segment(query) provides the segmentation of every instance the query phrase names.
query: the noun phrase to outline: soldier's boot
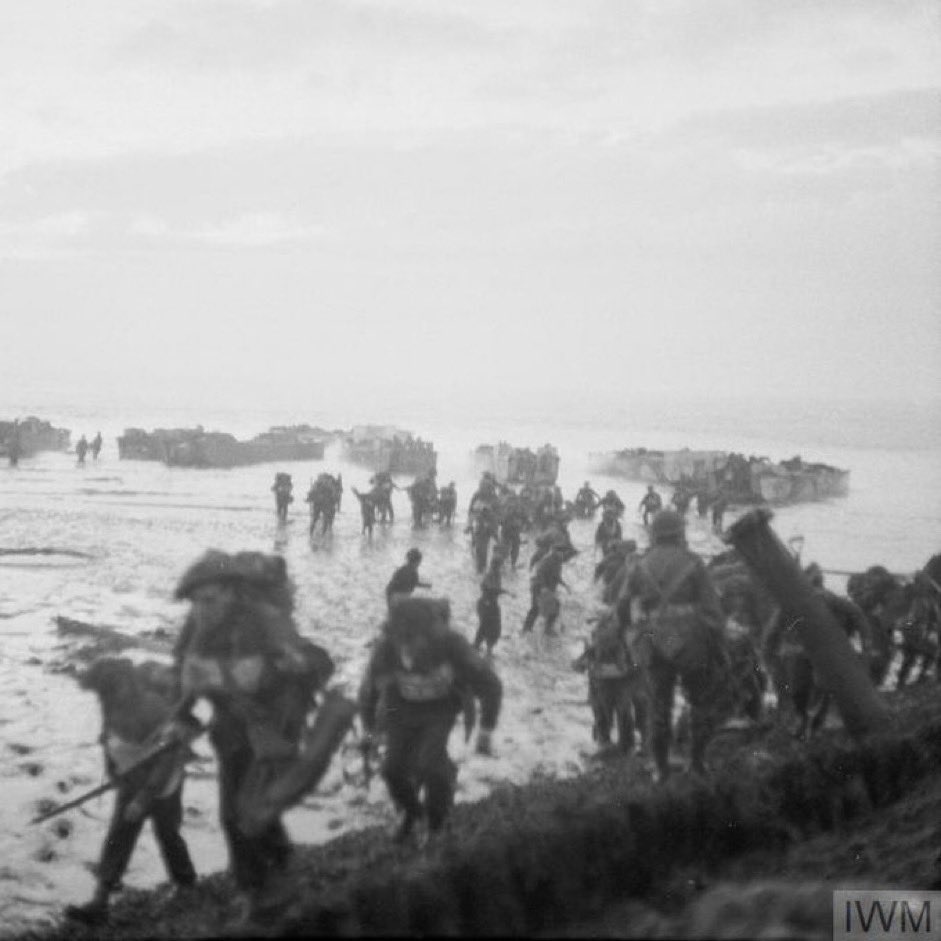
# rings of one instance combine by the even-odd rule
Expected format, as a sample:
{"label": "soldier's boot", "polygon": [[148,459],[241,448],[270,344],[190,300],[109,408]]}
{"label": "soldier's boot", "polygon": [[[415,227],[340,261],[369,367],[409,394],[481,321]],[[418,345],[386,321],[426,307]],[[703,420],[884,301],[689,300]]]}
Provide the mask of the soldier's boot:
{"label": "soldier's boot", "polygon": [[99,925],[104,923],[108,918],[109,890],[99,884],[92,899],[82,905],[70,905],[66,907],[65,914],[68,919],[88,925]]}
{"label": "soldier's boot", "polygon": [[405,815],[393,835],[393,842],[396,844],[404,844],[410,840],[414,832],[416,824],[422,819],[423,813],[420,809],[406,811]]}

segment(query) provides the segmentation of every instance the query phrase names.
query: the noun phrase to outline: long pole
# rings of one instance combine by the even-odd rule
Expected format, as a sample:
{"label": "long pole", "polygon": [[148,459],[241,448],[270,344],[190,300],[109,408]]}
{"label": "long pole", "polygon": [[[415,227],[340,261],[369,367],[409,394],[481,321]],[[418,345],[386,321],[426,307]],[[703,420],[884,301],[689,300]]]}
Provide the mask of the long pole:
{"label": "long pole", "polygon": [[855,740],[886,729],[890,726],[890,713],[871,682],[864,667],[857,657],[845,633],[835,621],[824,601],[812,588],[794,558],[770,527],[771,511],[760,508],[747,513],[732,525],[724,538],[734,546],[781,606],[785,617],[792,621],[823,688],[832,695],[849,733]]}

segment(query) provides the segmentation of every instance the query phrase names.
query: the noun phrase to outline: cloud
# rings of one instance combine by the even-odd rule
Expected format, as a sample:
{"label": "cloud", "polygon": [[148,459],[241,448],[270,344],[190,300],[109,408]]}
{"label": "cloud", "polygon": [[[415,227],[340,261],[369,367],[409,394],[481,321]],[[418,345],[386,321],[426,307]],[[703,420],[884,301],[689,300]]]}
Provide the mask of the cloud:
{"label": "cloud", "polygon": [[157,15],[115,44],[113,52],[117,63],[133,67],[158,65],[198,71],[209,70],[283,69],[316,63],[317,58],[342,50],[346,57],[381,51],[394,59],[412,56],[437,57],[489,49],[499,42],[499,35],[479,22],[471,13],[449,12],[442,6],[395,5],[359,0],[275,0],[266,3],[247,0],[217,0],[196,4],[180,2],[164,6]]}
{"label": "cloud", "polygon": [[277,212],[257,212],[243,215],[216,225],[206,227],[190,233],[186,237],[201,242],[223,246],[237,246],[262,247],[307,241],[314,239],[322,239],[326,233],[325,227],[299,223]]}

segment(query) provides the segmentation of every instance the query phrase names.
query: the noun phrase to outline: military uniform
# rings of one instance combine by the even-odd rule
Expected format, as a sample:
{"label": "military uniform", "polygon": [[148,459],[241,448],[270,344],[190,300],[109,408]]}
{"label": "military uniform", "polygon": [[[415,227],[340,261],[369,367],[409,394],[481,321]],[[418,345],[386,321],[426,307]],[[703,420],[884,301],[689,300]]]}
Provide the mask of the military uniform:
{"label": "military uniform", "polygon": [[265,799],[266,791],[296,760],[315,692],[323,686],[333,671],[333,662],[325,650],[299,636],[291,612],[292,607],[283,558],[247,552],[233,556],[210,551],[185,574],[176,592],[178,598],[188,599],[208,584],[228,584],[235,593],[235,600],[215,618],[201,618],[192,610],[180,634],[174,654],[183,709],[204,696],[214,706],[210,734],[219,764],[220,821],[228,844],[231,868],[237,885],[244,890],[261,890],[272,873],[285,867],[292,847],[278,815],[259,827],[253,824],[256,809]]}
{"label": "military uniform", "polygon": [[[386,749],[382,773],[392,800],[405,814],[399,836],[406,837],[419,817],[426,816],[430,831],[441,829],[452,803],[457,770],[447,753],[448,738],[468,695],[481,701],[479,751],[489,751],[489,736],[496,724],[502,699],[502,684],[492,668],[476,653],[464,637],[449,627],[447,604],[435,599],[405,598],[391,610],[382,635],[371,656],[360,689],[360,708],[364,728],[371,733],[381,726],[386,734]],[[419,792],[425,787],[424,806],[419,799]],[[384,708],[379,715],[380,700]]]}
{"label": "military uniform", "polygon": [[[546,617],[546,632],[551,634],[558,612],[556,591],[559,585],[563,583],[561,572],[562,562],[562,547],[553,548],[539,561],[531,581],[531,606],[524,620],[522,632],[532,631],[541,612]],[[556,599],[556,605],[551,605],[550,598]]]}
{"label": "military uniform", "polygon": [[186,887],[196,883],[196,873],[185,842],[180,832],[183,817],[182,796],[185,750],[183,743],[139,768],[133,768],[155,748],[158,732],[171,717],[172,705],[166,695],[166,687],[158,687],[148,679],[145,665],[136,667],[127,659],[106,658],[96,662],[80,680],[84,688],[98,692],[102,704],[103,726],[101,737],[108,777],[123,775],[117,787],[110,825],[103,844],[97,872],[97,886],[93,900],[81,906],[69,906],[66,910],[67,917],[87,923],[99,923],[106,918],[109,895],[117,889],[126,870],[142,828],[149,818],[169,876],[176,885]]}
{"label": "military uniform", "polygon": [[[794,622],[783,609],[778,609],[769,622],[762,643],[762,653],[772,675],[780,708],[792,708],[799,720],[797,734],[802,737],[809,730],[816,731],[825,721],[829,705],[829,696],[821,691],[816,683],[813,665],[806,653],[795,628]],[[859,638],[863,656],[868,657],[872,644],[872,630],[869,620],[859,606],[823,587],[822,576],[817,576],[812,568],[808,566],[810,575],[815,584],[815,592],[822,598],[834,619],[849,637],[855,636]],[[815,698],[817,702],[814,717],[810,717],[810,709]]]}
{"label": "military uniform", "polygon": [[632,609],[632,620],[638,632],[635,648],[639,662],[644,666],[650,698],[650,743],[661,779],[669,773],[668,757],[672,734],[671,720],[677,680],[681,683],[691,711],[691,767],[698,772],[704,771],[704,753],[717,721],[714,705],[723,678],[725,657],[722,630],[724,618],[717,595],[701,559],[685,547],[683,519],[673,511],[663,510],[654,518],[651,528],[652,547],[628,575],[626,594]]}

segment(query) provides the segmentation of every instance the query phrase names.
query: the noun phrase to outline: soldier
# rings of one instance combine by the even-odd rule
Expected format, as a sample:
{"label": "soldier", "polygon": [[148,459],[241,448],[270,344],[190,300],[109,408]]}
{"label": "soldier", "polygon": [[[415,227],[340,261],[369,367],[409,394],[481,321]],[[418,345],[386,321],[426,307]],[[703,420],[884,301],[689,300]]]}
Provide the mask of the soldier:
{"label": "soldier", "polygon": [[576,496],[574,503],[576,514],[582,518],[589,518],[593,513],[596,506],[600,501],[599,495],[591,488],[590,483],[586,480]]}
{"label": "soldier", "polygon": [[606,509],[613,511],[616,517],[620,517],[623,513],[626,506],[613,489],[609,489],[599,503],[603,511]]}
{"label": "soldier", "polygon": [[647,527],[653,515],[660,511],[662,507],[662,499],[652,485],[648,485],[647,491],[641,500],[638,508],[643,514],[643,525]]}
{"label": "soldier", "polygon": [[392,606],[395,595],[410,595],[416,587],[427,588],[432,588],[430,583],[422,582],[419,577],[418,570],[422,560],[422,553],[416,548],[411,548],[406,554],[406,562],[394,572],[385,590],[388,606]]}
{"label": "soldier", "polygon": [[391,499],[393,489],[399,489],[392,480],[389,472],[379,472],[371,478],[372,489],[369,494],[375,507],[379,511],[380,523],[394,523],[395,515]]}
{"label": "soldier", "polygon": [[448,485],[440,489],[439,496],[439,522],[443,525],[451,526],[457,503],[457,498],[455,482],[451,480]]}
{"label": "soldier", "polygon": [[489,568],[481,583],[481,594],[477,604],[479,624],[473,645],[478,652],[482,643],[486,643],[488,656],[492,655],[492,650],[502,634],[502,617],[499,605],[499,595],[508,593],[502,586],[501,568],[504,560],[504,549],[498,545],[493,550]]}
{"label": "soldier", "polygon": [[66,917],[92,926],[107,920],[110,895],[118,888],[145,822],[150,819],[169,877],[180,889],[194,885],[196,873],[180,829],[183,817],[182,794],[187,737],[194,737],[200,730],[199,723],[192,724],[176,747],[131,771],[158,743],[161,731],[172,716],[172,674],[169,668],[153,663],[136,666],[127,658],[104,658],[95,662],[79,679],[81,687],[98,694],[103,722],[101,737],[107,773],[112,779],[126,773],[117,786],[112,817],[96,872],[97,884],[92,900],[82,905],[66,907]]}
{"label": "soldier", "polygon": [[275,481],[271,488],[276,500],[276,513],[280,522],[286,522],[289,504],[293,501],[293,484],[291,475],[284,472],[278,472],[275,476]]}
{"label": "soldier", "polygon": [[478,573],[483,573],[487,567],[487,560],[491,539],[496,540],[498,533],[498,523],[494,508],[489,504],[482,504],[475,512],[472,524],[472,548]]}
{"label": "soldier", "polygon": [[723,518],[728,506],[728,500],[725,494],[720,491],[716,496],[713,502],[712,509],[712,528],[717,533],[721,533],[723,529]]}
{"label": "soldier", "polygon": [[[381,637],[370,658],[360,690],[360,707],[364,728],[370,737],[380,729],[386,733],[386,749],[382,773],[391,798],[404,815],[395,837],[398,843],[411,837],[416,823],[424,816],[430,835],[440,832],[453,802],[456,769],[447,752],[448,739],[466,698],[480,699],[480,726],[476,746],[478,754],[491,755],[491,736],[498,718],[502,697],[502,684],[494,671],[472,648],[468,641],[450,626],[447,600],[404,598],[392,606]],[[418,798],[422,787],[425,793],[424,805]],[[385,702],[380,714],[379,701]]]}
{"label": "soldier", "polygon": [[94,461],[97,461],[102,447],[103,441],[99,430],[91,443],[91,452]]}
{"label": "soldier", "polygon": [[636,627],[635,656],[644,669],[651,700],[651,743],[658,780],[664,781],[670,773],[669,751],[672,735],[671,721],[677,678],[681,682],[691,711],[691,772],[705,774],[704,756],[716,719],[711,703],[719,694],[727,665],[723,632],[724,616],[715,590],[701,559],[686,547],[684,519],[674,511],[662,509],[651,522],[651,547],[628,574],[626,590],[632,624]]}
{"label": "soldier", "polygon": [[596,549],[600,548],[603,552],[608,544],[622,540],[623,534],[621,524],[617,517],[616,513],[611,507],[606,507],[603,511],[602,516],[595,533],[595,545]]}
{"label": "soldier", "polygon": [[678,513],[683,517],[688,510],[692,497],[690,492],[682,482],[675,489],[671,498],[671,502]]}
{"label": "soldier", "polygon": [[[307,742],[307,715],[334,668],[328,653],[299,635],[293,616],[293,589],[282,557],[247,551],[233,555],[211,550],[187,570],[176,589],[176,598],[192,603],[174,650],[180,716],[186,716],[197,699],[204,698],[214,707],[209,736],[218,760],[220,822],[228,844],[230,865],[237,887],[249,897],[251,915],[271,908],[271,894],[288,865],[292,847],[279,815],[313,785],[304,771],[317,756],[313,745],[301,754],[302,739]],[[296,782],[285,791],[287,781]],[[298,773],[303,787],[296,785]]]}
{"label": "soldier", "polygon": [[488,504],[492,505],[496,500],[497,496],[496,485],[496,480],[492,473],[488,472],[484,472],[479,483],[478,488],[472,496],[469,504],[468,513],[473,514],[478,508],[479,504]]}
{"label": "soldier", "polygon": [[[778,609],[768,623],[762,642],[762,655],[774,683],[780,716],[793,711],[799,721],[794,731],[795,737],[802,738],[819,730],[825,721],[829,706],[829,695],[820,690],[815,680],[813,665],[794,629],[794,622],[783,609]],[[822,598],[834,618],[849,637],[858,637],[862,655],[867,661],[872,651],[872,628],[866,615],[855,603],[824,588],[822,569],[815,563],[811,563],[804,570],[816,594]],[[811,717],[811,707],[815,703],[816,707]]]}
{"label": "soldier", "polygon": [[19,420],[14,420],[8,444],[8,448],[9,466],[14,467],[18,466],[19,459],[22,453],[22,449],[20,437]]}
{"label": "soldier", "polygon": [[569,587],[564,581],[561,574],[565,546],[555,544],[538,563],[531,581],[531,606],[525,618],[522,630],[524,633],[532,631],[540,614],[545,618],[545,632],[548,636],[554,633],[554,625],[559,613],[559,604],[556,590],[560,584],[569,592]]}
{"label": "soldier", "polygon": [[89,446],[84,433],[76,445],[77,464],[84,465],[86,456]]}
{"label": "soldier", "polygon": [[353,486],[352,491],[359,501],[361,509],[362,529],[362,534],[367,534],[371,539],[376,520],[376,504],[371,494],[362,494]]}
{"label": "soldier", "polygon": [[646,717],[645,701],[641,687],[643,682],[642,674],[634,661],[628,645],[627,626],[619,619],[614,609],[607,609],[597,618],[590,640],[584,652],[572,665],[578,672],[587,672],[589,680],[589,700],[594,714],[593,737],[603,754],[612,748],[611,733],[616,723],[618,731],[618,749],[626,754],[632,752],[635,745],[635,729],[638,725],[643,729]]}

